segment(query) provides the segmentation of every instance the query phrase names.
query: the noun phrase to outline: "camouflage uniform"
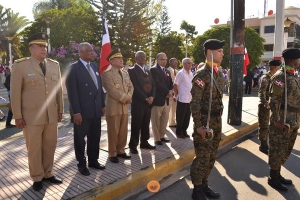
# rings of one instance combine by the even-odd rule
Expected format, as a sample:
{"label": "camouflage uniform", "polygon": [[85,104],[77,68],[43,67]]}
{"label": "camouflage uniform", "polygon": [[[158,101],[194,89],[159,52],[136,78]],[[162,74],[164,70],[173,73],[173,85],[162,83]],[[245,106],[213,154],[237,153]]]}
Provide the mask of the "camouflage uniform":
{"label": "camouflage uniform", "polygon": [[260,84],[258,94],[259,99],[258,112],[258,118],[259,126],[258,130],[259,140],[262,141],[266,141],[268,137],[270,131],[269,130],[270,110],[265,108],[264,109],[264,105],[269,99],[269,91],[270,79],[272,75],[271,72],[264,73],[260,80]]}
{"label": "camouflage uniform", "polygon": [[[269,142],[270,146],[269,151],[269,165],[272,170],[280,170],[281,165],[283,165],[291,153],[297,136],[299,126],[300,98],[300,87],[299,78],[295,76],[291,73],[287,71],[286,75],[287,81],[286,83],[285,82],[283,69],[279,69],[270,80],[270,106],[271,110],[270,129]],[[287,110],[286,121],[290,126],[290,130],[287,132],[282,132],[278,130],[274,124],[274,122],[279,121],[283,124],[284,116],[284,104],[285,100],[284,89],[286,87],[283,85],[287,83]]]}
{"label": "camouflage uniform", "polygon": [[202,139],[201,135],[197,133],[196,129],[203,126],[206,126],[208,114],[209,101],[210,95],[211,71],[211,67],[207,64],[198,70],[195,75],[192,82],[192,90],[191,88],[192,99],[190,103],[192,116],[194,123],[194,127],[193,140],[195,151],[196,156],[191,166],[191,171],[190,173],[192,181],[194,185],[200,185],[205,184],[212,169],[216,158],[217,151],[221,137],[222,119],[221,117],[223,109],[222,99],[224,88],[224,80],[222,72],[220,70],[217,75],[214,71],[214,78],[219,89],[219,91],[213,83],[212,98],[212,102],[210,124],[210,128],[213,129],[214,134],[214,138],[212,140],[208,140]]}

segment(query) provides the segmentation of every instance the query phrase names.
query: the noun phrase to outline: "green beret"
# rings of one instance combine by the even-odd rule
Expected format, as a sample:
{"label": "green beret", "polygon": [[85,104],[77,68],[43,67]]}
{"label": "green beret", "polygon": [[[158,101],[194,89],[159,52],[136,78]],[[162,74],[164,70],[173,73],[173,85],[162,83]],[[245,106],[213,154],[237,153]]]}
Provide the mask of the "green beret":
{"label": "green beret", "polygon": [[277,60],[270,60],[268,63],[269,66],[280,66],[281,65],[281,61]]}
{"label": "green beret", "polygon": [[224,44],[225,46],[225,41],[221,41],[216,39],[209,39],[205,41],[203,45],[204,48],[212,50],[215,50],[223,48]]}
{"label": "green beret", "polygon": [[288,48],[284,50],[283,49],[282,56],[283,58],[296,59],[300,58],[300,49],[294,48]]}

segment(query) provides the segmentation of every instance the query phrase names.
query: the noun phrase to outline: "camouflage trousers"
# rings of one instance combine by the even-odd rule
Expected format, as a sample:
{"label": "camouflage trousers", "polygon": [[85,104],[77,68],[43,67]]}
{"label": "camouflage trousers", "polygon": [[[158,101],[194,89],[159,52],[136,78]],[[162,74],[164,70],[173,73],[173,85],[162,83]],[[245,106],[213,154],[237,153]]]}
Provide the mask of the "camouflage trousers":
{"label": "camouflage trousers", "polygon": [[270,125],[269,146],[269,161],[270,169],[275,170],[279,170],[281,166],[285,163],[291,153],[293,149],[296,138],[298,133],[298,128],[300,127],[291,127],[289,131],[287,132],[281,132],[272,124]]}
{"label": "camouflage trousers", "polygon": [[[212,116],[211,119],[210,124],[210,128],[213,129],[214,134],[214,138],[212,140],[208,140],[202,139],[201,135],[194,131],[193,138],[194,147],[196,156],[193,161],[191,166],[190,173],[191,178],[194,185],[202,185],[202,181],[207,180],[209,175],[210,174],[215,162],[216,158],[217,152],[221,138],[222,119],[220,116],[216,117]],[[206,124],[207,116],[203,116],[203,120],[201,120],[203,124]]]}
{"label": "camouflage trousers", "polygon": [[267,140],[268,137],[270,132],[269,127],[270,115],[270,111],[269,109],[265,109],[263,104],[259,104],[258,107],[258,124],[259,122],[258,129],[258,136],[259,140]]}

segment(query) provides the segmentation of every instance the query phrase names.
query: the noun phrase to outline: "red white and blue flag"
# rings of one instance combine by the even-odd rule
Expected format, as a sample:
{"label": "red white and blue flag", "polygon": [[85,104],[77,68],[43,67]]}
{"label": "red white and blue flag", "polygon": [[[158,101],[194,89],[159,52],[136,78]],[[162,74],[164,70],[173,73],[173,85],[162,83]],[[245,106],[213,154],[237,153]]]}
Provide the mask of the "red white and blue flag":
{"label": "red white and blue flag", "polygon": [[244,73],[245,77],[247,74],[247,67],[250,63],[250,61],[246,47],[245,46],[244,59]]}
{"label": "red white and blue flag", "polygon": [[284,83],[282,81],[278,80],[277,80],[273,83],[276,85],[280,87],[283,87]]}
{"label": "red white and blue flag", "polygon": [[110,64],[110,62],[106,60],[106,59],[111,52],[111,45],[109,35],[107,23],[105,17],[103,17],[102,22],[103,28],[102,45],[100,56],[100,72],[101,76],[102,74],[107,68]]}
{"label": "red white and blue flag", "polygon": [[203,86],[204,88],[205,82],[198,78],[195,82],[196,82],[196,84],[202,88]]}

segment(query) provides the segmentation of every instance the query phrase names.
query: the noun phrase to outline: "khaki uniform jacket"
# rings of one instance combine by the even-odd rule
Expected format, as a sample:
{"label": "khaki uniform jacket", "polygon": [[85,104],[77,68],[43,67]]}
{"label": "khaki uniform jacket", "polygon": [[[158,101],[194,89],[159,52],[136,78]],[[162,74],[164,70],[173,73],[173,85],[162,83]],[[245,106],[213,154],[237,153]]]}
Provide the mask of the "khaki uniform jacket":
{"label": "khaki uniform jacket", "polygon": [[60,69],[58,62],[50,59],[45,59],[46,76],[45,77],[40,67],[38,61],[31,57],[16,60],[12,67],[11,84],[10,82],[11,94],[11,103],[13,112],[15,119],[24,119],[26,124],[31,125],[35,125],[50,124],[58,121],[58,113],[63,113],[63,100]]}
{"label": "khaki uniform jacket", "polygon": [[177,75],[178,71],[177,69],[172,69],[174,68],[170,67],[167,69],[169,70],[171,75],[172,81],[174,83],[176,75]]}
{"label": "khaki uniform jacket", "polygon": [[119,73],[117,68],[112,67],[109,69],[105,70],[102,76],[103,84],[104,87],[107,92],[106,97],[106,116],[111,116],[124,114],[128,114],[128,104],[124,104],[128,99],[132,98],[133,93],[134,89],[128,73],[127,71],[121,70],[122,76]]}

